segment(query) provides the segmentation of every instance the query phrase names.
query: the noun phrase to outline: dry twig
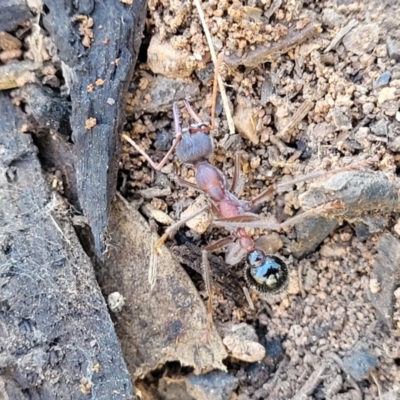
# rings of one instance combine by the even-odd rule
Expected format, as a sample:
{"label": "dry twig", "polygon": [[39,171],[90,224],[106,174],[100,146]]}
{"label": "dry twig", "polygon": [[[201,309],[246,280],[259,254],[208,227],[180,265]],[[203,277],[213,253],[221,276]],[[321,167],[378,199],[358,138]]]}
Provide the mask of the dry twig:
{"label": "dry twig", "polygon": [[351,31],[358,23],[356,20],[351,20],[347,25],[340,30],[332,40],[328,47],[325,49],[324,53],[326,53],[335,48],[345,35]]}
{"label": "dry twig", "polygon": [[[194,2],[198,11],[200,20],[205,34],[210,51],[211,55],[215,67],[216,69],[217,63],[217,57],[212,41],[211,34],[206,23],[203,11],[201,7],[200,0],[194,0]],[[235,134],[235,128],[229,106],[228,98],[227,97],[224,84],[220,75],[218,74],[218,83],[222,101],[227,120],[229,128],[230,134]],[[215,73],[218,73],[216,70]]]}

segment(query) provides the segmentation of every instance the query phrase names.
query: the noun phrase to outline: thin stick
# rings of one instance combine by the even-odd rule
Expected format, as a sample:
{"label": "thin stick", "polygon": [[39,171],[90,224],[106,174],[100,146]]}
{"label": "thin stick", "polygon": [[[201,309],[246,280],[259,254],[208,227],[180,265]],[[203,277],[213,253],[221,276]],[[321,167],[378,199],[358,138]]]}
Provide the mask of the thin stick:
{"label": "thin stick", "polygon": [[286,134],[294,129],[305,117],[312,108],[313,108],[314,104],[311,100],[306,100],[296,111],[294,115],[292,117],[290,121],[278,134],[279,138],[284,138]]}
{"label": "thin stick", "polygon": [[253,302],[250,296],[250,295],[249,291],[247,287],[243,286],[242,289],[244,293],[246,299],[249,305],[250,310],[254,311],[255,309],[254,303]]}
{"label": "thin stick", "polygon": [[151,251],[149,264],[148,279],[152,291],[155,286],[155,285],[157,277],[157,270],[158,262],[157,264],[158,258],[154,248],[155,240],[154,234],[152,232],[151,235],[151,244],[152,242]]}
{"label": "thin stick", "polygon": [[216,104],[217,98],[218,88],[218,84],[219,72],[221,64],[223,60],[223,53],[220,53],[217,58],[217,62],[215,65],[214,77],[213,88],[212,100],[211,119],[211,129],[214,129],[215,127]]}
{"label": "thin stick", "polygon": [[[217,66],[217,57],[212,41],[211,35],[205,20],[204,14],[200,4],[200,0],[194,0],[203,28],[207,41],[215,69]],[[226,93],[224,84],[221,78],[218,73],[218,83],[221,95],[223,106],[226,116],[229,128],[230,134],[235,134],[235,128],[229,106],[228,99]],[[217,73],[217,71],[214,72]]]}
{"label": "thin stick", "polygon": [[324,53],[326,53],[335,48],[345,35],[351,31],[358,23],[359,22],[355,20],[351,20],[350,22],[337,33],[329,45],[324,51]]}

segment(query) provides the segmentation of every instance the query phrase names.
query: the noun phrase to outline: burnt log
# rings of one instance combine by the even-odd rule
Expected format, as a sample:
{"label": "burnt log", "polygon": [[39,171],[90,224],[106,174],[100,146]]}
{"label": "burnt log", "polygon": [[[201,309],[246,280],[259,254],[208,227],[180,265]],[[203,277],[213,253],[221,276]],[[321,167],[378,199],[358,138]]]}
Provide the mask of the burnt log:
{"label": "burnt log", "polygon": [[46,28],[57,46],[70,96],[72,109],[70,118],[78,195],[80,206],[88,220],[93,235],[95,256],[102,261],[105,247],[104,238],[108,221],[110,205],[116,189],[117,161],[120,148],[119,134],[125,119],[124,111],[125,107],[124,100],[136,61],[142,36],[146,10],[146,0],[135,1],[130,5],[112,0],[95,1],[43,0],[46,14],[43,21]]}
{"label": "burnt log", "polygon": [[0,398],[19,399],[33,398],[50,399],[87,399],[89,395],[101,399],[134,399],[131,379],[122,356],[120,346],[104,300],[96,281],[90,260],[82,250],[73,228],[66,216],[66,208],[62,199],[50,192],[43,177],[36,149],[29,135],[21,133],[26,117],[19,108],[12,105],[11,100],[5,93],[0,94],[0,209]]}
{"label": "burnt log", "polygon": [[29,8],[26,0],[2,0],[0,3],[0,31],[10,31],[16,29],[20,23],[21,24],[33,16]]}

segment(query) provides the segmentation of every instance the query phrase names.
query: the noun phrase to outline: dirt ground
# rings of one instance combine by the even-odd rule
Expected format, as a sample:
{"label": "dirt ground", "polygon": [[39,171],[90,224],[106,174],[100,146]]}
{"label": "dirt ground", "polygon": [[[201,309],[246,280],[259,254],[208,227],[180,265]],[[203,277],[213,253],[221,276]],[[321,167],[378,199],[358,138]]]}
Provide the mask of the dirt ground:
{"label": "dirt ground", "polygon": [[[311,1],[266,1],[243,2],[209,1],[202,5],[216,52],[224,51],[226,60],[221,69],[237,133],[231,135],[220,100],[217,107],[217,125],[213,132],[216,148],[211,162],[220,168],[228,179],[232,178],[234,152],[240,151],[241,166],[246,176],[242,198],[250,199],[272,183],[303,176],[317,169],[328,171],[376,156],[375,169],[384,171],[396,185],[398,156],[400,74],[399,59],[400,32],[395,15],[400,9],[396,2]],[[400,398],[399,296],[397,286],[374,288],[373,270],[383,232],[392,232],[397,239],[396,215],[377,207],[373,215],[377,218],[387,215],[385,227],[362,234],[355,219],[349,222],[342,219],[318,248],[304,257],[294,258],[291,249],[300,240],[292,229],[278,235],[258,229],[251,229],[253,238],[263,238],[265,246],[283,257],[290,266],[291,283],[286,293],[268,299],[251,291],[253,310],[226,287],[218,287],[214,301],[216,325],[222,331],[231,324],[245,323],[254,327],[259,341],[266,347],[266,356],[261,362],[250,364],[229,359],[226,363],[229,373],[238,378],[238,386],[231,399],[338,399],[379,398],[378,385],[382,399]],[[167,2],[154,0],[149,2],[145,47],[132,84],[132,98],[128,99],[129,122],[124,129],[154,160],[160,160],[172,141],[171,108],[173,95],[185,96],[204,121],[209,122],[213,72],[208,45],[194,4],[188,1]],[[184,165],[169,164],[159,173],[154,173],[151,168],[129,145],[124,145],[120,173],[121,191],[129,201],[138,201],[137,191],[153,188],[165,189],[165,173],[169,178],[171,193],[143,201],[178,221],[181,211],[199,196],[194,190],[174,184],[174,173],[189,181],[194,181],[193,169]],[[298,196],[310,185],[303,183],[274,195],[258,213],[283,221],[296,214],[300,206]],[[186,240],[200,247],[227,234],[227,230],[213,228],[201,235],[183,231],[168,243],[186,267],[200,290],[205,290],[201,278],[189,268],[192,262],[180,254]],[[302,28],[315,24],[309,39],[296,38],[296,45],[280,54],[260,56],[258,45],[266,43],[281,43],[292,25]],[[394,314],[388,326],[378,314],[368,294],[380,291],[395,291]],[[235,286],[244,286],[242,264],[232,268],[239,278]],[[188,125],[188,116],[183,112],[182,125]],[[297,114],[306,103],[305,114]],[[248,66],[241,65],[240,59],[247,60]],[[300,245],[300,253],[310,253]],[[174,80],[176,86],[171,86],[168,79]]]}
{"label": "dirt ground", "polygon": [[[227,103],[219,94],[216,108],[215,151],[210,160],[230,181],[233,177],[235,153],[239,152],[243,177],[241,198],[247,200],[255,197],[271,184],[287,182],[318,171],[335,171],[342,167],[368,160],[372,162],[357,169],[327,176],[320,180],[293,184],[279,190],[254,211],[268,221],[284,222],[308,209],[339,199],[345,206],[337,213],[327,209],[279,232],[258,228],[247,228],[259,247],[282,258],[289,266],[290,284],[280,295],[266,296],[251,290],[245,295],[244,260],[233,266],[226,265],[223,251],[209,256],[213,286],[214,323],[230,356],[224,359],[227,372],[214,378],[208,375],[203,383],[193,383],[192,368],[169,362],[141,374],[130,373],[136,378],[137,397],[143,399],[224,399],[229,400],[278,399],[400,399],[400,204],[398,172],[400,148],[400,29],[399,25],[400,5],[395,1],[368,1],[334,0],[286,1],[276,0],[222,1],[210,0],[201,4],[216,53],[225,53],[220,73],[227,94]],[[138,61],[126,101],[127,122],[122,130],[156,161],[161,160],[171,145],[173,136],[172,102],[186,98],[204,122],[210,123],[214,70],[211,54],[195,3],[188,0],[149,0],[143,40]],[[194,169],[172,158],[158,173],[127,143],[123,142],[119,164],[117,189],[124,198],[115,207],[122,214],[109,225],[117,230],[129,211],[124,201],[140,211],[149,222],[142,237],[150,237],[152,229],[160,234],[201,196],[193,189],[179,186],[175,176],[194,182]],[[190,276],[204,301],[207,297],[202,276],[200,248],[229,234],[227,229],[212,227],[206,215],[190,228],[182,227],[166,245]],[[46,43],[48,66],[43,71],[41,83],[62,94],[65,82],[50,43]],[[2,65],[21,58],[25,48],[11,37],[0,36]],[[135,355],[141,353],[127,331],[121,333],[125,314],[112,313],[125,357],[131,346]],[[91,46],[93,21],[81,19],[80,36],[85,47]],[[68,197],[59,171],[47,172],[52,189]],[[159,285],[149,296],[157,299],[158,312],[163,314],[162,290],[171,290],[165,298],[175,297],[174,288]],[[104,296],[115,290],[99,278]],[[190,121],[180,101],[182,127]],[[151,321],[141,324],[139,334],[145,337]],[[104,83],[99,80],[87,90],[97,91]],[[14,104],[20,105],[21,92],[14,92]],[[202,387],[201,394],[189,390],[190,385]],[[206,390],[213,380],[218,394]],[[140,361],[132,367],[127,367],[141,371]],[[179,341],[172,332],[170,341]]]}

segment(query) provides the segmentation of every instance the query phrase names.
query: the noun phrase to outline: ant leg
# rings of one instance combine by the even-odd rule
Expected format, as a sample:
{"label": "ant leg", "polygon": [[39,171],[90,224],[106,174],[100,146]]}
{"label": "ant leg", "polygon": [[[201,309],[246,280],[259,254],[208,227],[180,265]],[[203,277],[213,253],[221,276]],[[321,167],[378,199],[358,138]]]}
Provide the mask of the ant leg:
{"label": "ant leg", "polygon": [[332,175],[342,172],[349,171],[360,168],[370,166],[377,160],[373,159],[369,160],[365,160],[357,163],[352,164],[348,166],[332,170],[333,171],[318,171],[290,181],[278,184],[274,184],[269,187],[264,191],[254,198],[247,203],[250,207],[251,206],[258,204],[266,200],[266,198],[280,189],[289,186],[302,182],[319,178],[323,177],[326,178]]}
{"label": "ant leg", "polygon": [[205,287],[207,292],[208,297],[207,304],[207,319],[206,330],[204,338],[204,342],[207,343],[209,342],[209,337],[213,320],[213,309],[212,302],[213,294],[211,280],[210,271],[210,267],[208,259],[208,253],[216,250],[225,246],[231,242],[235,239],[233,235],[230,235],[229,237],[221,239],[205,247],[202,251],[203,278],[205,283]]}
{"label": "ant leg", "polygon": [[240,154],[239,152],[235,152],[234,163],[234,170],[233,177],[230,189],[231,192],[235,192],[239,197],[242,194],[235,191],[239,188],[240,177],[241,179],[240,166]]}
{"label": "ant leg", "polygon": [[209,253],[204,249],[202,252],[203,277],[205,284],[206,290],[208,295],[207,306],[207,318],[206,329],[204,337],[203,342],[209,343],[209,339],[213,320],[213,313],[212,298],[213,294],[212,289],[210,273],[210,267],[207,254]]}
{"label": "ant leg", "polygon": [[198,115],[195,112],[192,108],[189,103],[185,98],[183,101],[186,108],[190,116],[196,123],[201,124],[202,122],[202,121]]}
{"label": "ant leg", "polygon": [[161,254],[160,248],[165,242],[173,233],[187,222],[195,217],[208,210],[211,206],[212,205],[207,204],[192,214],[181,220],[172,225],[166,229],[164,233],[158,240],[155,244],[154,247],[155,250],[158,255],[162,255]]}
{"label": "ant leg", "polygon": [[[220,66],[223,60],[224,53],[220,53],[217,60],[215,67],[213,87],[212,103],[211,116],[211,124],[209,130],[214,129],[215,125],[216,102],[217,98],[218,84],[218,79]],[[203,121],[200,118],[195,112],[190,105],[188,101],[185,98],[183,101],[186,108],[191,118],[197,123],[202,125]]]}
{"label": "ant leg", "polygon": [[235,239],[234,235],[229,235],[229,236],[216,241],[205,247],[205,250],[208,252],[216,251],[217,250],[224,247],[230,243],[235,240]]}
{"label": "ant leg", "polygon": [[261,217],[257,218],[257,215],[246,215],[237,217],[214,220],[212,225],[219,227],[223,227],[228,229],[237,228],[258,228],[277,231],[290,227],[300,222],[310,216],[317,215],[324,212],[338,211],[345,209],[344,203],[340,200],[334,200],[304,212],[294,217],[293,217],[282,223],[274,223]]}
{"label": "ant leg", "polygon": [[211,121],[210,130],[214,129],[215,125],[216,103],[217,99],[218,87],[218,80],[220,67],[222,63],[224,57],[224,53],[222,52],[217,56],[217,61],[215,65],[214,78],[213,87],[212,102],[211,117]]}
{"label": "ant leg", "polygon": [[177,176],[175,179],[176,181],[179,185],[189,187],[187,188],[193,189],[199,192],[204,193],[197,185],[191,182],[185,180]]}
{"label": "ant leg", "polygon": [[161,170],[164,166],[168,160],[170,156],[174,151],[176,147],[182,138],[182,133],[179,121],[179,111],[175,102],[173,106],[173,111],[175,130],[175,139],[173,144],[169,150],[160,163],[156,163],[147,155],[145,151],[138,146],[130,137],[125,134],[122,134],[122,138],[131,144],[149,163],[156,171]]}

